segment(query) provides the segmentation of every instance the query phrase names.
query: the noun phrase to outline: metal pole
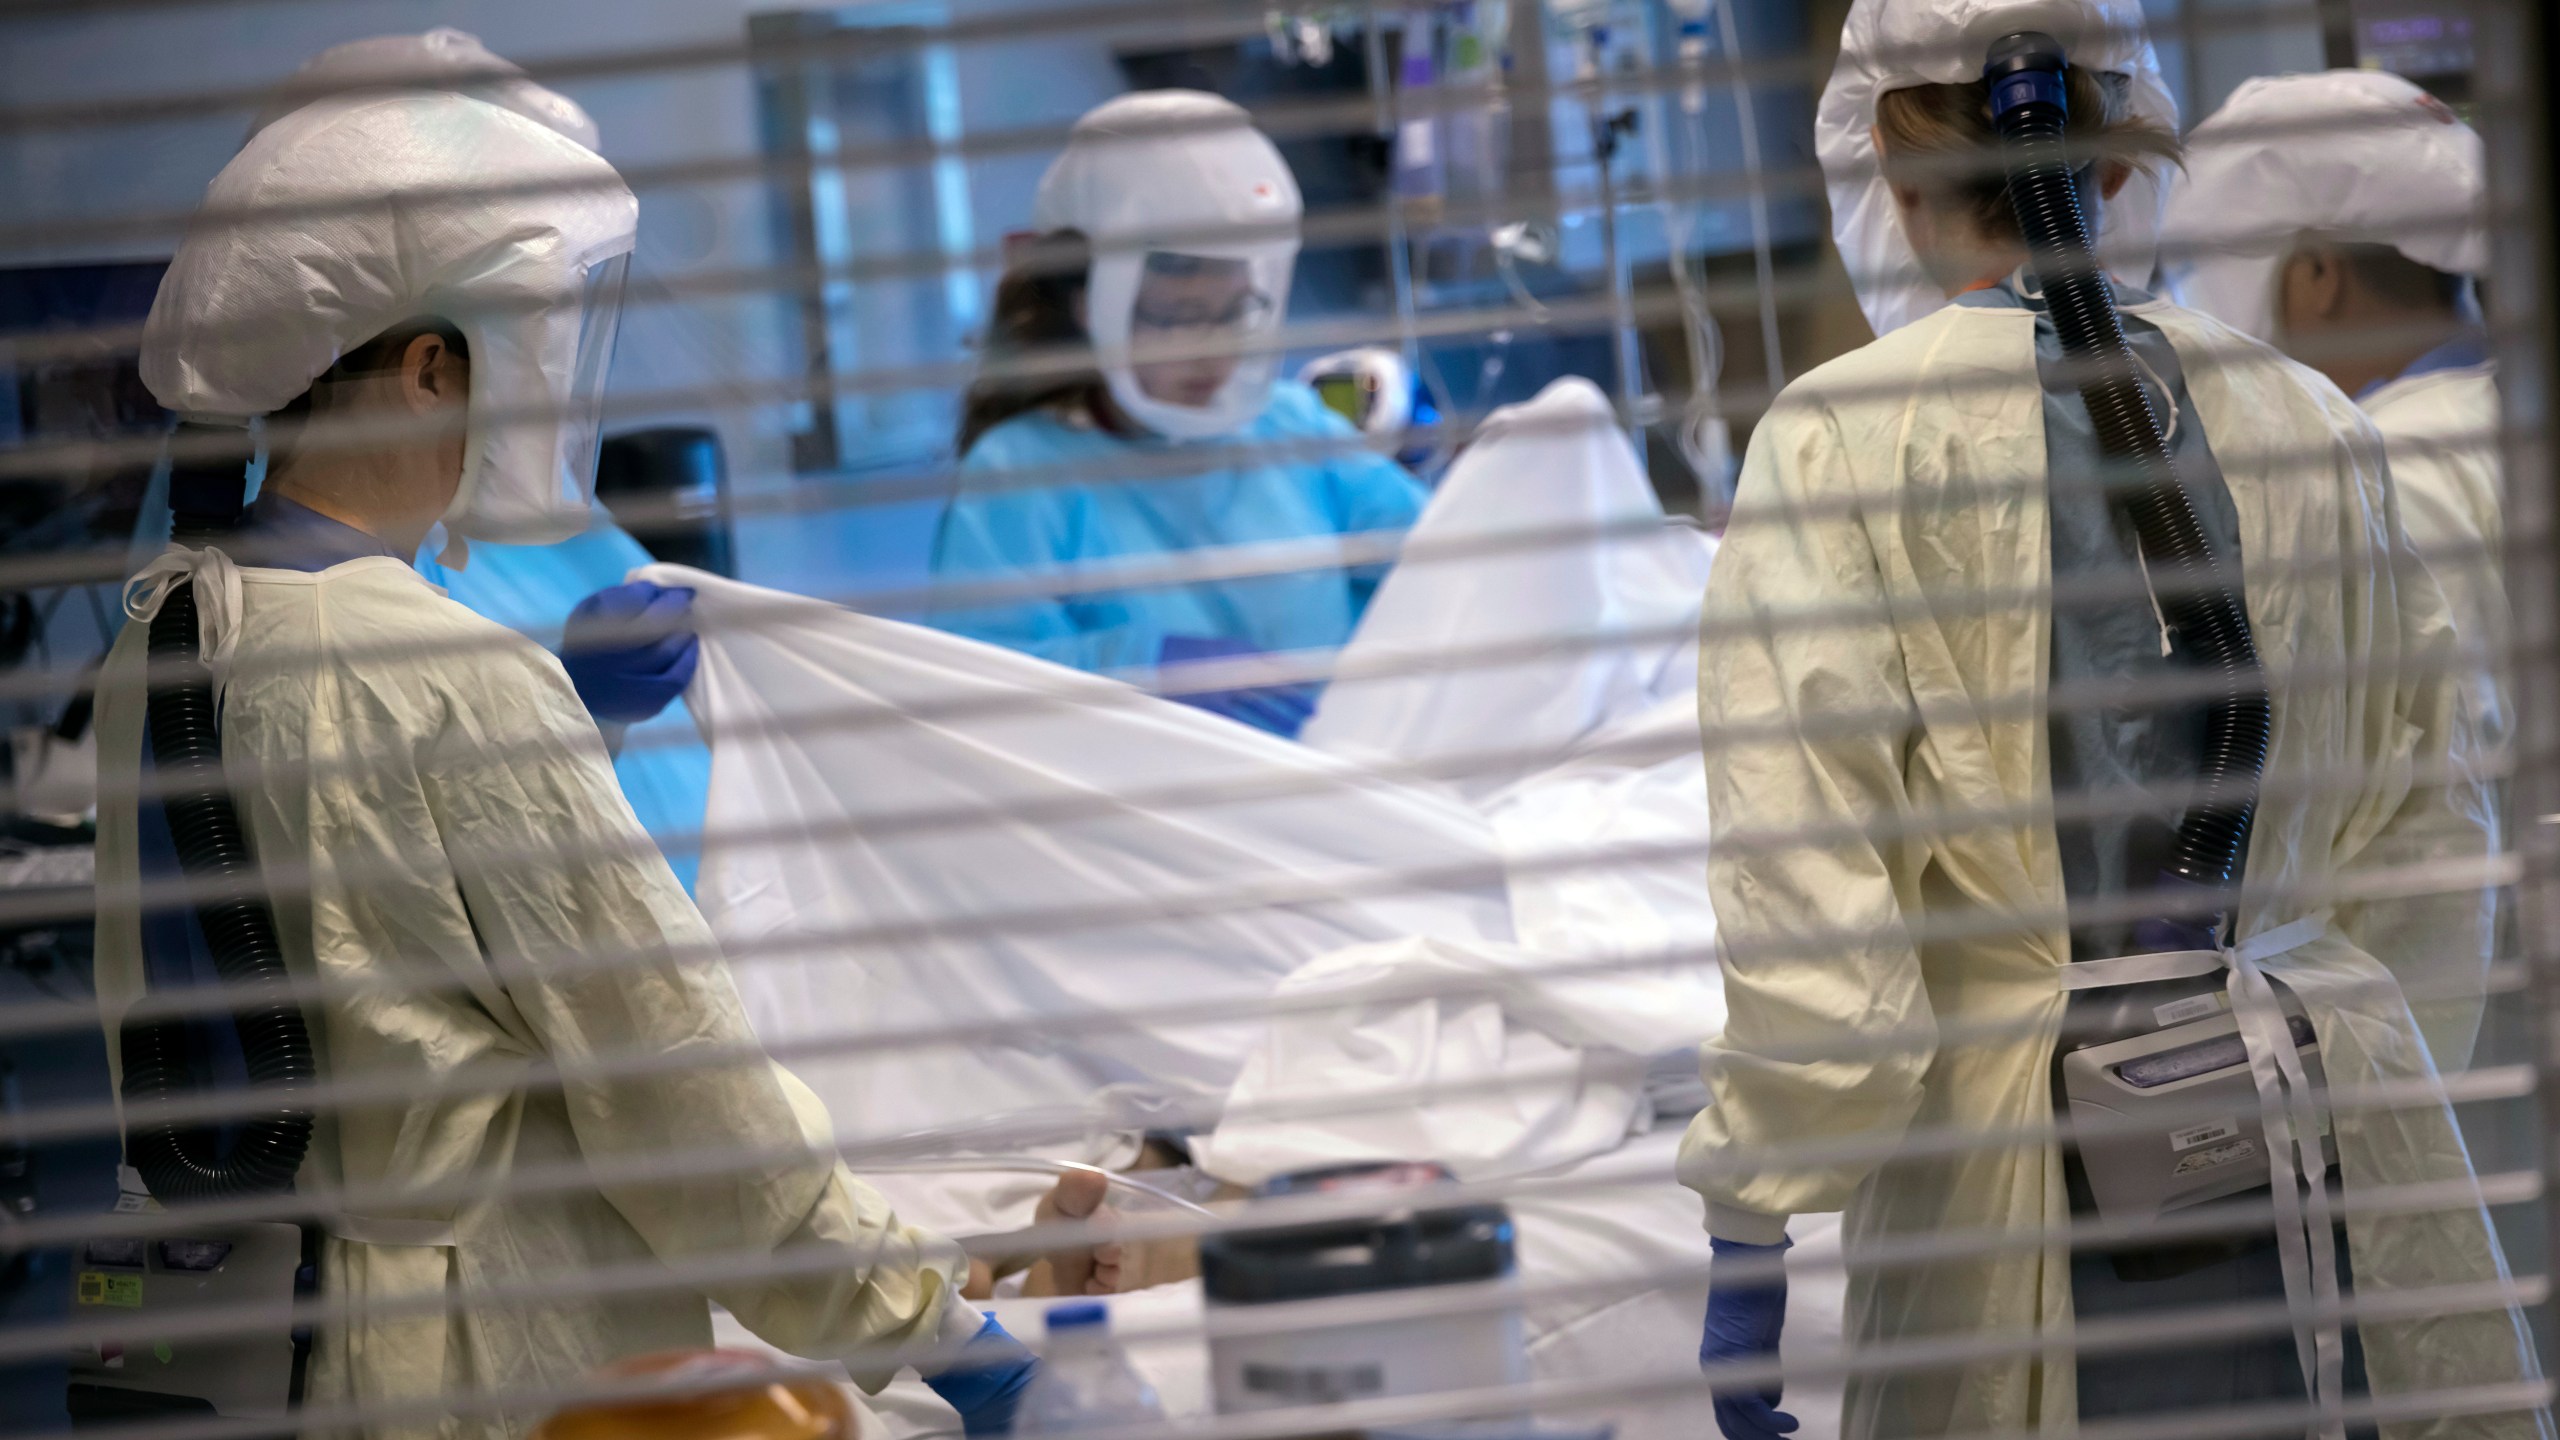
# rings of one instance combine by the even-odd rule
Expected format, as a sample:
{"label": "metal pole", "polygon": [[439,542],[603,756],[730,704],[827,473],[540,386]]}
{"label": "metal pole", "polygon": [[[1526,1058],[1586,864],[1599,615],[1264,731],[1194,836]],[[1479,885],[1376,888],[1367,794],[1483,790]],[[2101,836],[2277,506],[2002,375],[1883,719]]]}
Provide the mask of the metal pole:
{"label": "metal pole", "polygon": [[2319,7],[2325,66],[2334,69],[2356,68],[2358,62],[2358,46],[2356,22],[2352,0],[2320,0]]}
{"label": "metal pole", "polygon": [[[1416,304],[1405,203],[1396,183],[1396,157],[1402,138],[1396,79],[1390,72],[1383,30],[1384,7],[1373,0],[1364,20],[1364,53],[1378,132],[1388,148],[1383,202],[1386,212],[1388,257],[1401,354],[1408,365],[1418,365],[1420,360]],[[1414,19],[1407,18],[1403,44],[1414,44]]]}
{"label": "metal pole", "polygon": [[[1651,421],[1645,410],[1640,338],[1634,317],[1632,276],[1620,243],[1618,194],[1613,161],[1624,131],[1620,118],[1611,113],[1604,78],[1602,88],[1595,90],[1588,113],[1598,184],[1599,217],[1614,336],[1613,350],[1621,412],[1641,455],[1645,425]],[[1628,111],[1630,124],[1636,112]]]}
{"label": "metal pole", "polygon": [[[2560,295],[2560,244],[2555,244],[2552,173],[2555,114],[2550,79],[2560,73],[2560,27],[2539,0],[2497,0],[2476,7],[2478,74],[2494,216],[2491,320],[2499,345],[2503,421],[2508,590],[2514,620],[2508,667],[2519,720],[2513,746],[2519,765],[2508,791],[2511,845],[2521,863],[2519,934],[2535,1007],[2536,1112],[2541,1129],[2546,1257],[2560,1255],[2560,1150],[2555,1139],[2552,1100],[2560,1073],[2560,763],[2560,585],[2560,570],[2549,540],[2560,514],[2550,429],[2560,410],[2560,345],[2555,345],[2554,295]],[[2548,1317],[2539,1327],[2546,1374],[2554,1373],[2560,1354]]]}
{"label": "metal pole", "polygon": [[1545,0],[1514,0],[1509,9],[1510,73],[1504,81],[1511,98],[1506,182],[1511,220],[1554,225],[1559,219],[1556,198],[1552,105],[1547,62],[1547,13]]}

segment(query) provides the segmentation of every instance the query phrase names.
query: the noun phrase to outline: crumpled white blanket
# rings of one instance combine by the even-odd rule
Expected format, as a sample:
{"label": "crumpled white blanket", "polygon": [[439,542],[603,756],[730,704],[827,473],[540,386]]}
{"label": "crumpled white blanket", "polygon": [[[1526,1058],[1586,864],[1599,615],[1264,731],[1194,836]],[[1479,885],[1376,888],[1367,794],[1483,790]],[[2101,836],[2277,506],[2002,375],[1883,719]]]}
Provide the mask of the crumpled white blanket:
{"label": "crumpled white blanket", "polygon": [[[1379,783],[1355,766],[1120,683],[951,635],[661,564],[634,576],[694,588],[704,656],[687,698],[712,748],[712,770],[698,898],[723,946],[761,1039],[826,1099],[841,1137],[869,1139],[1012,1117],[1030,1124],[988,1128],[980,1146],[1097,1160],[1117,1157],[1129,1131],[1188,1114],[1211,1117],[1259,1029],[1258,1001],[1300,965],[1347,946],[1417,935],[1503,940],[1511,934],[1499,863],[1485,819],[1435,791]],[[975,1214],[935,1215],[934,1185],[884,1184],[920,1221],[970,1229]],[[1142,1024],[1076,1024],[1078,1017],[1151,1009]],[[882,1047],[883,1036],[941,1037]]]}
{"label": "crumpled white blanket", "polygon": [[1329,754],[1423,768],[1475,802],[1546,769],[1590,735],[1667,698],[1695,696],[1695,624],[1716,542],[1696,527],[1667,518],[1607,399],[1587,380],[1567,377],[1528,402],[1496,411],[1444,479],[1405,542],[1402,561],[1381,584],[1301,740]]}

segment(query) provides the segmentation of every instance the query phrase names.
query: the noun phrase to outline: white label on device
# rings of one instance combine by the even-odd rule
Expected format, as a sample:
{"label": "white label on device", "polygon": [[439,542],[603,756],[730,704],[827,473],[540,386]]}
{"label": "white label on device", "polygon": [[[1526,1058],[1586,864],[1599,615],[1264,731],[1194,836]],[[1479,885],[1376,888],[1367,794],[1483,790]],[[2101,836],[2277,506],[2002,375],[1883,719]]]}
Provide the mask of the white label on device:
{"label": "white label on device", "polygon": [[2185,1156],[2175,1166],[2173,1174],[2181,1177],[2247,1160],[2260,1154],[2254,1141],[2243,1139]]}
{"label": "white label on device", "polygon": [[2155,1023],[2163,1027],[2219,1013],[2227,1006],[2227,996],[2220,991],[2174,1001],[2154,1008]]}
{"label": "white label on device", "polygon": [[1432,121],[1428,118],[1408,119],[1398,128],[1402,163],[1408,168],[1422,168],[1433,164],[1436,145]]}
{"label": "white label on device", "polygon": [[1382,1365],[1370,1362],[1296,1365],[1249,1362],[1243,1366],[1243,1384],[1246,1391],[1278,1397],[1289,1403],[1329,1404],[1384,1395],[1385,1383]]}
{"label": "white label on device", "polygon": [[2171,1132],[2170,1137],[2174,1152],[2183,1152],[2208,1143],[2231,1138],[2241,1133],[2236,1119],[2226,1118]]}

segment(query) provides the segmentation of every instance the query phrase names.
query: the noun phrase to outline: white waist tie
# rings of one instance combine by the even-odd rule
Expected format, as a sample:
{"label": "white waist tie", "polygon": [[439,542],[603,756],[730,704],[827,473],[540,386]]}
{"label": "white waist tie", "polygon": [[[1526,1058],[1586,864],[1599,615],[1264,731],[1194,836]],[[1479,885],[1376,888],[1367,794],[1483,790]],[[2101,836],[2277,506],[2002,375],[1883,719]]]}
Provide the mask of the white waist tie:
{"label": "white waist tie", "polygon": [[2277,1241],[2297,1349],[2307,1386],[2325,1416],[2316,1433],[2328,1440],[2344,1440],[2343,1424],[2334,1414],[2343,1403],[2343,1338],[2332,1211],[2326,1189],[2327,1164],[2322,1140],[2322,1102],[2313,1093],[2285,1012],[2262,963],[2291,952],[2327,933],[2331,913],[2324,910],[2260,934],[2235,947],[2135,955],[2072,963],[2061,968],[2060,985],[2066,993],[2229,972],[2227,991],[2259,1097],[2277,1217]]}

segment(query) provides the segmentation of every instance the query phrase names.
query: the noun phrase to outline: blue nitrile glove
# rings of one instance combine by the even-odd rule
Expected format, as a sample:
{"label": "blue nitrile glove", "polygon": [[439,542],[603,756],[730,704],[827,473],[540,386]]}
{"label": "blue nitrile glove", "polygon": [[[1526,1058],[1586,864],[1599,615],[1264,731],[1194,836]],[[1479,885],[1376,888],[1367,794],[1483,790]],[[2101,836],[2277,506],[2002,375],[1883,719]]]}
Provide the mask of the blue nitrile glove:
{"label": "blue nitrile glove", "polygon": [[[1294,739],[1314,712],[1320,687],[1309,682],[1255,688],[1170,695],[1166,697],[1286,738]],[[1251,656],[1264,653],[1247,644],[1224,637],[1166,636],[1160,644],[1158,664],[1168,665]]]}
{"label": "blue nitrile glove", "polygon": [[[1718,1264],[1727,1258],[1774,1262],[1790,1244],[1754,1245],[1711,1237],[1710,1294],[1699,1358],[1702,1366],[1777,1357],[1786,1306],[1786,1282],[1781,1271],[1773,1281],[1723,1284],[1714,1277]],[[1763,1389],[1746,1392],[1713,1391],[1713,1411],[1724,1440],[1775,1440],[1798,1429],[1797,1418],[1776,1409],[1782,1389],[1774,1382]]]}
{"label": "blue nitrile glove", "polygon": [[2163,873],[2156,883],[2156,893],[2184,913],[2177,918],[2155,916],[2137,921],[2132,936],[2136,954],[2219,949],[2217,903],[2231,899],[2171,873]]}
{"label": "blue nitrile glove", "polygon": [[653,718],[681,695],[699,664],[699,642],[689,623],[694,590],[634,581],[602,590],[577,604],[565,624],[560,658],[579,696],[598,722],[629,725]]}
{"label": "blue nitrile glove", "polygon": [[937,1374],[925,1377],[925,1383],[961,1416],[967,1437],[1004,1435],[1010,1431],[1022,1393],[1038,1370],[1038,1357],[1007,1333],[990,1314],[955,1362]]}

